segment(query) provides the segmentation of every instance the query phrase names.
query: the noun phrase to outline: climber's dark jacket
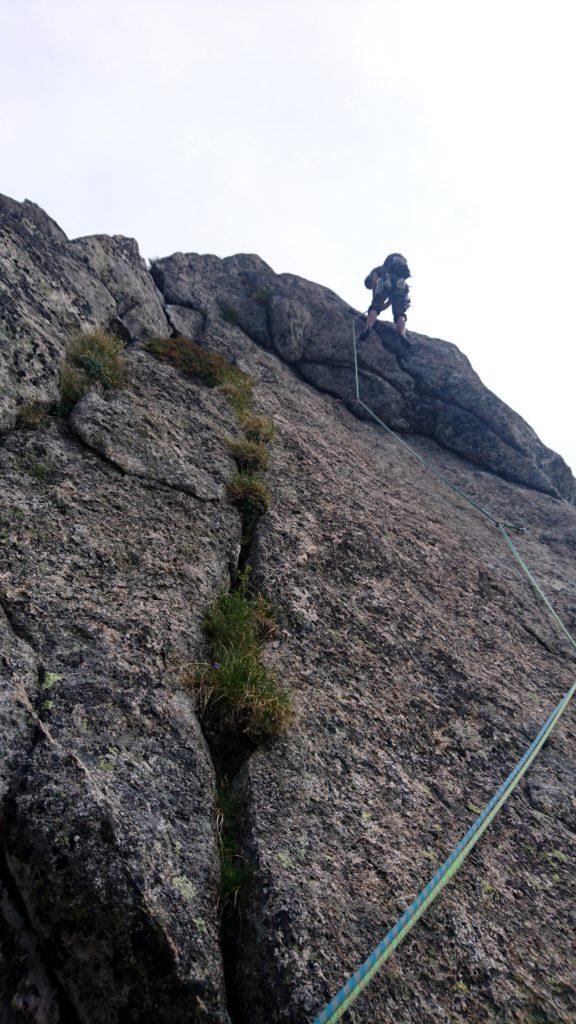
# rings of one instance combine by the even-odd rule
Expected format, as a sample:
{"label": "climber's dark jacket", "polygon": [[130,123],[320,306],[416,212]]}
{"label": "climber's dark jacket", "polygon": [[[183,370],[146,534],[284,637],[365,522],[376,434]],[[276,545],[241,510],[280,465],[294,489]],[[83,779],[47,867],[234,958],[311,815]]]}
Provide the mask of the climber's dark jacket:
{"label": "climber's dark jacket", "polygon": [[401,316],[405,316],[410,305],[409,288],[406,280],[397,276],[393,271],[385,270],[383,265],[373,269],[365,280],[365,287],[373,289],[373,296],[370,308],[377,313],[381,312],[387,300],[390,299],[395,322]]}

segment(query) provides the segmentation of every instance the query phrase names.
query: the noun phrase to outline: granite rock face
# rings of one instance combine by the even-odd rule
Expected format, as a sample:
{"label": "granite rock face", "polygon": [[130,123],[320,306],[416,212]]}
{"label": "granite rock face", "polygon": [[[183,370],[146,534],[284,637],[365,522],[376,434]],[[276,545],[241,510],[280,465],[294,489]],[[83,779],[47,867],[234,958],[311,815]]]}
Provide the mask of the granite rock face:
{"label": "granite rock face", "polygon": [[[222,500],[223,486],[234,467],[213,425],[235,429],[224,398],[178,378],[173,371],[136,351],[130,358],[129,385],[108,401],[91,393],[78,404],[69,425],[55,423],[39,431],[16,431],[6,438],[0,454],[3,494],[0,593],[7,643],[2,647],[3,750],[3,856],[7,882],[17,891],[38,944],[49,952],[50,972],[81,1022],[226,1020],[216,909],[219,871],[215,829],[213,765],[190,701],[177,684],[181,666],[205,658],[201,617],[237,562],[240,533],[237,514]],[[138,412],[147,395],[151,415],[145,423]]]}
{"label": "granite rock face", "polygon": [[[363,400],[394,430],[423,435],[502,477],[550,494],[574,500],[576,493],[574,478],[562,458],[544,446],[529,425],[484,386],[467,359],[454,345],[411,332],[405,344],[391,325],[379,322],[368,341],[359,344],[360,389]],[[168,303],[178,310],[194,310],[206,316],[232,318],[256,343],[275,352],[301,376],[319,389],[343,399],[356,414],[369,419],[369,415],[355,400],[355,379],[352,350],[352,329],[357,312],[326,288],[289,274],[275,274],[259,257],[239,255],[221,260],[211,256],[177,254],[155,262],[153,273]]]}
{"label": "granite rock face", "polygon": [[[258,580],[283,611],[281,636],[269,651],[270,662],[296,693],[301,721],[289,740],[250,758],[235,781],[247,808],[242,843],[256,874],[238,942],[236,966],[243,1021],[276,1021],[305,1024],[368,955],[444,860],[517,761],[574,678],[574,658],[543,613],[494,528],[396,452],[392,441],[351,419],[343,407],[298,388],[288,391],[279,379],[276,389],[268,382],[263,407],[281,425],[272,474],[275,504],[262,524],[253,558]],[[570,860],[576,830],[573,711],[461,874],[345,1019],[367,1022],[542,1021],[566,1024],[576,1019],[576,993],[573,974],[576,879]],[[574,575],[575,508],[480,472],[426,440],[410,440],[442,472],[499,516],[524,523],[529,531],[520,546],[570,627],[576,623]]]}
{"label": "granite rock face", "polygon": [[[490,524],[400,451],[392,438],[358,415],[349,347],[353,311],[328,290],[289,275],[277,275],[256,256],[217,257],[178,254],[155,262],[149,275],[131,240],[99,237],[71,242],[35,205],[1,201],[0,304],[4,425],[0,457],[0,1019],[7,1024],[244,1024],[309,1022],[413,899],[512,768],[574,676],[574,658]],[[528,775],[459,875],[347,1015],[349,1022],[393,1024],[573,1024],[576,1019],[575,952],[576,731],[570,710]],[[179,674],[208,656],[201,622],[214,597],[230,583],[238,564],[242,524],[225,491],[235,470],[226,441],[239,430],[223,392],[186,379],[135,343],[127,348],[128,380],[121,390],[85,394],[66,420],[52,417],[36,430],[11,429],[15,407],[35,397],[51,400],[67,336],[84,324],[110,327],[131,340],[180,331],[232,360],[253,377],[256,410],[273,419],[277,429],[267,481],[273,499],[248,553],[255,583],[275,605],[279,627],[264,656],[292,695],[298,719],[287,735],[246,756],[229,781],[243,811],[236,839],[251,876],[233,936],[221,934],[218,906],[219,863],[215,792],[222,771]],[[546,450],[525,423],[485,389],[456,347],[411,334],[409,349],[384,325],[360,353],[365,400],[443,474],[500,518],[527,526],[517,543],[570,629],[576,628],[576,515],[573,478],[558,456]]]}
{"label": "granite rock face", "polygon": [[27,201],[21,204],[0,195],[0,430],[9,429],[14,423],[19,406],[30,402],[51,403],[57,396],[58,368],[68,340],[75,330],[97,326],[109,328],[126,340],[133,336],[146,337],[154,334],[166,337],[170,332],[160,297],[133,240],[120,237],[97,236],[69,241],[63,231],[36,205]]}

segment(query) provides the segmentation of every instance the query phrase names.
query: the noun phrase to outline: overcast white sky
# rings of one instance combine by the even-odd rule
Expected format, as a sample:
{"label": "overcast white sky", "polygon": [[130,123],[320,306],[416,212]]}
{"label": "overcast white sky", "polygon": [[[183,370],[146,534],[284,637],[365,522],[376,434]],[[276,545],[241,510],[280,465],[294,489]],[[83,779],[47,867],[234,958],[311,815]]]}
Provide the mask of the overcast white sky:
{"label": "overcast white sky", "polygon": [[213,0],[0,0],[0,191],[19,199],[31,198],[47,210],[70,236],[102,232],[135,236],[145,256],[166,255],[176,250],[217,253],[256,252],[279,271],[296,273],[329,286],[359,309],[369,304],[362,277],[391,250],[405,252],[413,270],[411,328],[453,341],[467,354],[487,385],[518,411],[576,470],[576,435],[573,403],[576,362],[572,302],[576,229],[574,107],[576,92],[575,6],[572,0]]}

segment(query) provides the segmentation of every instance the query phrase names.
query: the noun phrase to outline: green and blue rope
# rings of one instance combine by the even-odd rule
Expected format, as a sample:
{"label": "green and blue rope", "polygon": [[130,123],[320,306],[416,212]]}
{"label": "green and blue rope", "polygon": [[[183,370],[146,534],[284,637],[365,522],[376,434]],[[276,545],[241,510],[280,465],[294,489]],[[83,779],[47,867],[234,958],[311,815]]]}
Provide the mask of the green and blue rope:
{"label": "green and blue rope", "polygon": [[[555,728],[576,692],[576,680],[551,713],[531,745],[449,856],[409,907],[370,955],[342,987],[334,998],[315,1018],[313,1024],[332,1024],[339,1020],[402,941],[460,868],[478,841],[509,798]],[[575,651],[576,642],[533,575],[507,532],[507,528],[520,528],[502,523],[440,473],[382,421],[360,398],[355,325],[355,320],[353,326],[356,399],[388,433],[446,484],[491,521],[499,530],[525,574]]]}
{"label": "green and blue rope", "polygon": [[510,796],[534,760],[556,726],[560,718],[576,692],[576,681],[567,692],[551,714],[527,751],[453,851],[406,911],[366,960],[350,978],[333,999],[314,1019],[314,1024],[331,1024],[339,1020],[402,941],[460,868],[471,851]]}

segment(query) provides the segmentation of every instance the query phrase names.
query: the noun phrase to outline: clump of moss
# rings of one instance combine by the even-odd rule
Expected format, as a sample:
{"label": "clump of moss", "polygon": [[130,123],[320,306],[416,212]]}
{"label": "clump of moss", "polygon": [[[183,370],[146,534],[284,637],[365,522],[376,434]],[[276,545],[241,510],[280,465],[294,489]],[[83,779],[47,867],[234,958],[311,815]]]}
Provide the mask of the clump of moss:
{"label": "clump of moss", "polygon": [[275,425],[272,420],[266,417],[253,414],[248,414],[242,418],[242,424],[246,438],[250,441],[257,443],[267,444],[271,442],[275,436],[276,430]]}
{"label": "clump of moss", "polygon": [[290,695],[281,687],[274,672],[262,663],[262,648],[274,628],[271,608],[263,597],[251,595],[248,588],[248,572],[239,575],[237,586],[230,592],[220,594],[205,619],[204,628],[211,647],[212,661],[183,677],[183,684],[196,691],[203,713],[216,720],[224,731],[240,731],[251,742],[256,744],[284,730],[293,717]]}
{"label": "clump of moss", "polygon": [[61,415],[68,416],[74,406],[93,384],[97,383],[106,389],[120,387],[125,381],[125,361],[121,354],[125,344],[100,329],[81,332],[73,338],[66,351],[66,358],[60,369],[59,384],[60,398],[55,411]]}
{"label": "clump of moss", "polygon": [[253,473],[267,468],[269,461],[269,454],[267,448],[262,442],[249,440],[248,438],[242,438],[238,440],[229,439],[227,443],[230,451],[240,470],[249,473]]}
{"label": "clump of moss", "polygon": [[34,430],[40,428],[47,422],[48,416],[48,409],[45,404],[38,402],[31,402],[21,406],[17,411],[15,428],[25,430]]}
{"label": "clump of moss", "polygon": [[209,351],[187,338],[179,336],[174,338],[153,338],[147,344],[145,348],[158,358],[171,364],[186,376],[200,381],[210,387],[220,387],[228,398],[232,407],[237,414],[246,413],[252,406],[252,379],[236,367],[222,355]]}

